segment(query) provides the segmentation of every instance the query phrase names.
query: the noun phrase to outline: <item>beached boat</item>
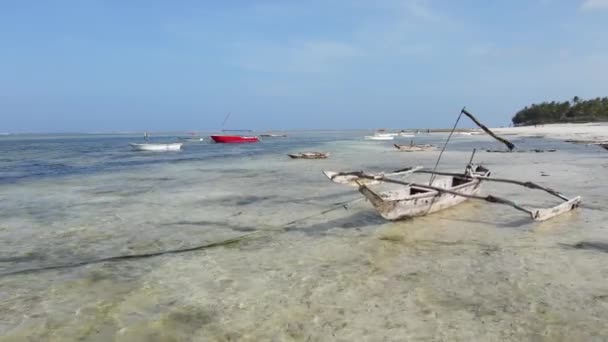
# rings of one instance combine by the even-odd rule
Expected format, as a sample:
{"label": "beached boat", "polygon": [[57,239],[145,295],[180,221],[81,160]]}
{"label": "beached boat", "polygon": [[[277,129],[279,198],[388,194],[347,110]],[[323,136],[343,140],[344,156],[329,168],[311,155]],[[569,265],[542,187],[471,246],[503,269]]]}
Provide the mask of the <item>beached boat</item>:
{"label": "beached boat", "polygon": [[[570,199],[558,192],[531,182],[522,182],[514,180],[490,178],[490,171],[482,166],[474,166],[470,163],[463,174],[444,172],[439,172],[417,168],[409,168],[394,172],[389,175],[404,175],[410,173],[425,173],[437,176],[427,185],[388,178],[385,174],[371,174],[360,171],[350,172],[340,172],[326,171],[322,172],[331,180],[337,183],[357,186],[360,193],[369,200],[382,217],[389,220],[399,220],[418,216],[422,216],[458,205],[468,199],[481,200],[492,203],[508,205],[527,214],[535,221],[543,221],[572,210],[578,207],[582,201],[580,195]],[[563,200],[564,202],[552,208],[529,208],[523,207],[510,200],[491,195],[483,196],[478,195],[482,181],[489,182],[499,182],[520,185],[532,189],[542,190]],[[370,186],[378,183],[387,183],[399,185],[403,188],[382,192],[373,191]]]}
{"label": "beached boat", "polygon": [[395,148],[396,148],[400,151],[405,152],[414,152],[429,151],[433,150],[437,147],[436,146],[427,144],[416,144],[402,145],[394,144]]}
{"label": "beached boat", "polygon": [[219,143],[254,143],[259,141],[259,138],[256,136],[251,136],[229,135],[212,135],[211,138],[214,142]]}
{"label": "beached boat", "polygon": [[293,159],[326,159],[329,155],[329,153],[323,152],[304,152],[300,153],[288,154],[289,157]]}
{"label": "beached boat", "polygon": [[[389,220],[397,220],[425,215],[458,205],[468,199],[482,200],[491,203],[507,205],[526,213],[535,221],[543,221],[577,208],[581,202],[580,196],[569,198],[556,191],[531,182],[523,182],[515,180],[491,178],[489,170],[479,165],[474,166],[472,162],[475,154],[475,149],[463,173],[454,173],[423,169],[419,167],[402,169],[388,173],[366,173],[362,171],[343,172],[326,171],[322,172],[332,181],[341,184],[356,186],[361,194],[369,200],[382,217]],[[478,194],[482,182],[495,182],[518,185],[531,189],[541,190],[561,199],[563,203],[551,208],[528,208],[517,204],[513,201],[492,195],[482,196]],[[505,145],[511,151],[515,148],[514,144],[503,138],[497,136],[463,108],[460,114],[468,117],[485,132]],[[404,176],[415,173],[424,173],[432,175],[428,185],[390,178],[396,176]],[[394,190],[384,191],[373,190],[371,186],[380,183],[398,185]],[[441,153],[436,163],[437,166],[441,158]],[[450,134],[454,132],[456,125]]]}
{"label": "beached boat", "polygon": [[131,143],[130,145],[134,150],[145,151],[177,151],[181,149],[183,144],[181,143]]}
{"label": "beached boat", "polygon": [[[458,196],[441,190],[441,189],[466,195],[474,195],[478,193],[481,181],[478,177],[489,177],[490,171],[479,165],[474,168],[467,168],[467,173],[460,176],[440,176],[433,181],[431,186],[411,185],[403,186],[390,191],[376,192],[369,185],[359,184],[359,191],[365,198],[369,200],[382,217],[388,220],[399,220],[418,216],[422,216],[457,205],[468,199],[464,196]],[[359,178],[366,178],[364,173],[356,174],[325,171],[324,174],[333,181],[338,183],[351,182],[355,181]]]}
{"label": "beached boat", "polygon": [[375,135],[371,136],[365,136],[364,139],[367,140],[382,140],[386,141],[387,140],[394,140],[394,136],[395,137],[393,134],[377,133]]}

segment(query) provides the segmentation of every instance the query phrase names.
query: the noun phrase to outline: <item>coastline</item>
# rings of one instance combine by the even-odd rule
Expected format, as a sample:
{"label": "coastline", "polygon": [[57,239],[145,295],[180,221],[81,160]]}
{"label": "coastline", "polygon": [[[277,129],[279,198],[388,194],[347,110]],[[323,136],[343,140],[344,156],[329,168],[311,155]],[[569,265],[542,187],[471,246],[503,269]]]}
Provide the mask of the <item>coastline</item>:
{"label": "coastline", "polygon": [[608,142],[608,122],[597,122],[593,123],[577,123],[555,124],[550,124],[533,126],[525,126],[502,128],[495,128],[491,129],[497,134],[502,135],[515,135],[521,137],[538,137],[563,140],[571,140],[572,142],[593,143]]}

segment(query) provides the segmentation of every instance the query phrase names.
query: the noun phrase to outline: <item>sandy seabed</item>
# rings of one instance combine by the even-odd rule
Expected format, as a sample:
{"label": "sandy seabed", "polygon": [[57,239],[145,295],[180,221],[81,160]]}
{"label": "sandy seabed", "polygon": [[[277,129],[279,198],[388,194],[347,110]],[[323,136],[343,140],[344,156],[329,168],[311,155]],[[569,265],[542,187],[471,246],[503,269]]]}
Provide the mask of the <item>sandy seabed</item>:
{"label": "sandy seabed", "polygon": [[[333,184],[323,177],[321,170],[377,170],[416,165],[431,166],[439,152],[401,153],[393,151],[389,142],[330,142],[317,148],[331,153],[329,160],[290,160],[284,155],[227,159],[219,163],[192,162],[104,174],[49,179],[0,187],[0,273],[132,253],[139,253],[183,247],[235,237],[257,230],[265,230],[257,238],[224,247],[146,259],[101,263],[66,269],[0,276],[0,341],[518,341],[607,341],[608,335],[608,205],[607,188],[608,154],[603,149],[555,142],[558,152],[503,154],[478,152],[476,160],[492,170],[495,177],[536,181],[571,196],[582,195],[584,207],[546,222],[536,223],[512,208],[473,201],[426,217],[397,222],[383,221],[365,201],[284,228],[286,222],[317,213],[360,195],[351,188]],[[507,185],[485,184],[481,192],[503,196],[529,206],[552,206],[560,202],[542,193]],[[442,162],[442,170],[462,171],[470,152],[448,150]],[[456,141],[497,147],[484,136],[456,137]]]}

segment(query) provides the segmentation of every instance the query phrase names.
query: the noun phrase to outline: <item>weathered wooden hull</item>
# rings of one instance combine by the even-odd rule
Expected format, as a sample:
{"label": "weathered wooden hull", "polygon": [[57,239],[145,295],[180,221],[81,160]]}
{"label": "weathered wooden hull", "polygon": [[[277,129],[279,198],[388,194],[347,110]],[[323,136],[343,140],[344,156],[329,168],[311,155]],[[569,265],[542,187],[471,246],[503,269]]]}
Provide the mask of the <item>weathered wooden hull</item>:
{"label": "weathered wooden hull", "polygon": [[315,152],[306,152],[302,153],[288,154],[289,157],[293,159],[326,159],[329,155],[329,153]]}
{"label": "weathered wooden hull", "polygon": [[435,149],[435,146],[431,145],[402,145],[394,144],[395,148],[402,152],[414,152],[431,151]]}
{"label": "weathered wooden hull", "polygon": [[[400,220],[419,216],[423,216],[455,206],[467,200],[467,198],[461,196],[413,187],[405,189],[406,192],[415,192],[414,194],[404,193],[401,196],[387,193],[376,193],[366,186],[360,186],[359,190],[372,204],[381,216],[388,220]],[[452,187],[448,183],[452,182],[452,177],[447,177],[441,180],[438,179],[434,184],[439,187],[465,194],[474,195],[478,194],[481,182],[479,179],[467,179],[465,183]]]}

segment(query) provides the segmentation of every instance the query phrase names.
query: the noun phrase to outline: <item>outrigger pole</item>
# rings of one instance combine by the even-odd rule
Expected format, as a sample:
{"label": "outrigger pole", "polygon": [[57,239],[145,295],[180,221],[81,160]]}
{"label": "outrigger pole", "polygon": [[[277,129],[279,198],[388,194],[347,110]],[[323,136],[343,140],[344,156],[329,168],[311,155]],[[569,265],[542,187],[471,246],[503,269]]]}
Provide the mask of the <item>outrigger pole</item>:
{"label": "outrigger pole", "polygon": [[[487,127],[480,122],[475,116],[467,111],[465,106],[463,107],[452,129],[449,134],[441,151],[434,166],[433,171],[436,171],[442,156],[448,145],[452,136],[455,131],[457,127],[461,117],[464,115],[471,119],[475,124],[488,134],[497,140],[506,145],[510,152],[515,148],[515,145],[509,141],[503,138],[498,136],[494,133]],[[435,178],[435,176],[433,173],[428,185],[432,185]],[[473,157],[472,155],[471,161]]]}
{"label": "outrigger pole", "polygon": [[535,183],[529,181],[523,182],[514,180],[506,179],[495,178],[474,176],[458,173],[442,172],[435,172],[428,170],[417,170],[412,173],[425,173],[446,176],[465,176],[491,182],[509,183],[510,184],[520,185],[532,189],[536,189],[544,191],[561,199],[566,201],[571,200],[564,195],[552,189],[544,187]]}
{"label": "outrigger pole", "polygon": [[466,110],[466,108],[461,109],[461,114],[463,114],[470,118],[474,123],[492,137],[506,145],[510,152],[511,151],[515,148],[515,145],[507,140],[494,134],[493,132],[479,121],[470,113]]}

